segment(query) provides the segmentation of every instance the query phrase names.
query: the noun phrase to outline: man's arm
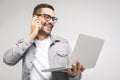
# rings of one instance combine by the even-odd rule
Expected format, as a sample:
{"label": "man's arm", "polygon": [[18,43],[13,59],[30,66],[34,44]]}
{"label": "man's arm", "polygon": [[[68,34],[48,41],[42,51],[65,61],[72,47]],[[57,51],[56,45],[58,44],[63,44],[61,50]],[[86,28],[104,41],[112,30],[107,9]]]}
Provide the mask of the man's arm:
{"label": "man's arm", "polygon": [[3,59],[4,62],[9,65],[15,65],[22,57],[25,53],[25,52],[31,45],[34,41],[34,40],[38,34],[38,32],[41,28],[41,23],[38,19],[38,16],[33,16],[31,23],[31,31],[29,36],[30,37],[26,39],[22,39],[17,42],[13,47],[6,51],[4,56]]}
{"label": "man's arm", "polygon": [[32,40],[34,39],[28,38],[26,39],[22,39],[17,42],[14,46],[6,51],[3,57],[3,60],[6,64],[11,65],[15,65],[22,57],[25,53],[25,52],[31,45],[34,41]]}
{"label": "man's arm", "polygon": [[[63,72],[66,72],[69,76],[70,80],[81,80],[82,76],[82,72],[85,70],[85,66],[81,64],[80,65],[80,61],[76,61],[76,63],[74,64],[72,64],[72,69],[70,68],[66,69],[68,70],[63,70]],[[70,43],[68,46],[68,50],[69,52],[67,53],[70,53],[69,56],[70,59],[71,53],[72,51],[71,50]],[[68,58],[68,60],[69,60],[69,59]],[[69,63],[69,62],[68,61],[68,63]]]}

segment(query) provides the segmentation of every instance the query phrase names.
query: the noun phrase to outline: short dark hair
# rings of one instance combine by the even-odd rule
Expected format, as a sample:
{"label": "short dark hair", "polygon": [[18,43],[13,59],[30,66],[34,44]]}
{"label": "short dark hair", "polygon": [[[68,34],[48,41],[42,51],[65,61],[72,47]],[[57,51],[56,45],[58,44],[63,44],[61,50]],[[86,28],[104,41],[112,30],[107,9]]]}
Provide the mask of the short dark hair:
{"label": "short dark hair", "polygon": [[34,8],[33,15],[36,15],[38,10],[44,8],[49,8],[53,10],[54,12],[54,7],[49,4],[45,3],[41,3],[43,4],[39,4]]}

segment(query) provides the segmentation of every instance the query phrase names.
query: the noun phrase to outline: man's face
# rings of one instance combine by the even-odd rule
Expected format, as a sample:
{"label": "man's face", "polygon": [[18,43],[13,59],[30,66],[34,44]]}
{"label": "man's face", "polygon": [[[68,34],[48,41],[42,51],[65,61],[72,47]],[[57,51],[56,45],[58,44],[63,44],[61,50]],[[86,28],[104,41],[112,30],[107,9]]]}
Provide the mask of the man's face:
{"label": "man's face", "polygon": [[41,31],[40,29],[39,33],[43,33],[49,35],[51,32],[54,25],[54,21],[50,18],[48,21],[45,17],[47,15],[48,15],[52,17],[54,16],[54,11],[52,9],[46,8],[42,8],[41,10],[37,12],[37,14],[41,14],[43,15],[39,16],[39,20],[40,20],[42,24]]}

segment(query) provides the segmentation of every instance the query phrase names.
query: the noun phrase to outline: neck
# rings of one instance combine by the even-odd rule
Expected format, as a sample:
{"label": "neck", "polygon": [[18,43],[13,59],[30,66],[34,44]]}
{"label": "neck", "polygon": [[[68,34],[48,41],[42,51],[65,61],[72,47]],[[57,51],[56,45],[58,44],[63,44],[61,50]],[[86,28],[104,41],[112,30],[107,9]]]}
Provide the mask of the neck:
{"label": "neck", "polygon": [[46,39],[49,35],[41,35],[39,34],[37,38],[40,40],[42,40]]}

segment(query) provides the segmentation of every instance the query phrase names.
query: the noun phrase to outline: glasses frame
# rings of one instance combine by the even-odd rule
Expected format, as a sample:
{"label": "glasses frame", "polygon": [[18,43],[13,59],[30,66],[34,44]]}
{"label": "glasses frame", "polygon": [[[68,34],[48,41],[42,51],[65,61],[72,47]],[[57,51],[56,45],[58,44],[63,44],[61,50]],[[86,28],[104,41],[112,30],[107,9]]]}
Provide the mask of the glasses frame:
{"label": "glasses frame", "polygon": [[51,18],[53,22],[56,23],[58,19],[57,17],[53,17],[48,14],[36,14],[38,17],[43,15],[45,20],[48,21],[49,21]]}

